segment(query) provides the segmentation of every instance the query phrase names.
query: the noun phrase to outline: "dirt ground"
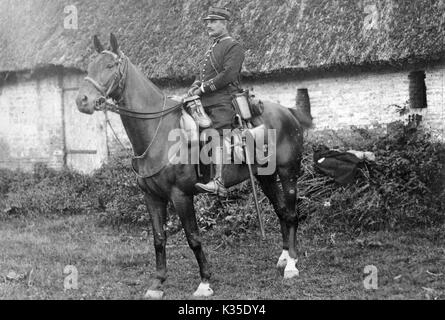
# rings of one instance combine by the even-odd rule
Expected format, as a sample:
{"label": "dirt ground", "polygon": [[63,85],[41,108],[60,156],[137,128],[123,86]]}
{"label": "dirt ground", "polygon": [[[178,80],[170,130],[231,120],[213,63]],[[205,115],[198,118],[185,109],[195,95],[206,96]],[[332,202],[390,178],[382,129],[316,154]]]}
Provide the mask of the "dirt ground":
{"label": "dirt ground", "polygon": [[[299,232],[300,249],[297,265],[301,274],[298,278],[285,281],[275,266],[281,251],[280,234],[268,231],[267,241],[261,241],[258,234],[254,234],[231,245],[224,245],[210,232],[204,234],[204,247],[212,266],[213,276],[211,285],[216,294],[211,299],[226,299],[230,300],[253,299],[291,300],[298,299],[445,299],[445,226],[432,229],[393,233],[387,232],[369,233],[356,237],[339,234],[306,235],[304,230]],[[151,235],[139,230],[125,231],[98,226],[97,217],[81,215],[52,219],[43,218],[24,221],[3,221],[0,225],[0,299],[143,299],[150,275],[154,272],[154,251]],[[169,237],[167,250],[169,277],[165,284],[165,299],[190,299],[200,280],[196,261],[181,232]],[[77,290],[73,280],[77,269]],[[364,272],[367,266],[372,269],[375,273]],[[65,269],[69,264],[76,269]]]}

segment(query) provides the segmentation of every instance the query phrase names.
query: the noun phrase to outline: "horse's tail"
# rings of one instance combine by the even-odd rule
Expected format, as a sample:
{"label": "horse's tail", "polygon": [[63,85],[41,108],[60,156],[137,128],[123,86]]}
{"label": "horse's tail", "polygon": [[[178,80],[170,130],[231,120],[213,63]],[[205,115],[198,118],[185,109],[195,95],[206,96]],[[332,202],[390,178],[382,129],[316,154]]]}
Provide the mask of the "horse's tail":
{"label": "horse's tail", "polygon": [[289,108],[289,109],[292,114],[299,122],[303,127],[304,129],[308,129],[313,127],[313,119],[311,115],[309,113],[309,115],[300,109],[294,108]]}

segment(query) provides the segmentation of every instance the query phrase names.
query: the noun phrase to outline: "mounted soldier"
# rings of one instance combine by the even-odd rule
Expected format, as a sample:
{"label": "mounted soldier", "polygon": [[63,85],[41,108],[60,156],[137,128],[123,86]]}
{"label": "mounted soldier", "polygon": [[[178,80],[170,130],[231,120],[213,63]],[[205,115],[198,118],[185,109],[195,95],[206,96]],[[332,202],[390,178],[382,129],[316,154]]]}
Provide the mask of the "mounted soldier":
{"label": "mounted soldier", "polygon": [[[199,74],[194,82],[188,92],[188,96],[199,96],[204,110],[200,109],[191,114],[201,128],[212,127],[217,130],[221,136],[224,129],[230,129],[235,113],[232,104],[233,95],[239,92],[240,78],[240,74],[245,55],[243,47],[234,39],[228,34],[228,24],[231,19],[231,12],[226,8],[214,7],[210,7],[208,15],[204,19],[207,23],[208,34],[212,38],[213,42],[207,51],[199,66]],[[222,176],[223,156],[223,146],[215,147],[215,178],[206,184],[197,183],[196,188],[201,192],[210,192],[224,196],[227,193]]]}
{"label": "mounted soldier", "polygon": [[[118,113],[133,148],[132,166],[137,176],[137,183],[143,192],[148,211],[151,217],[156,257],[156,272],[152,277],[145,297],[156,299],[162,298],[164,294],[164,283],[167,277],[166,252],[167,235],[166,231],[167,205],[171,202],[182,223],[189,246],[193,250],[199,266],[201,282],[194,294],[199,297],[206,297],[213,294],[210,284],[211,271],[203,248],[193,200],[197,191],[195,186],[199,179],[195,163],[170,163],[170,149],[178,146],[177,142],[169,140],[170,132],[182,129],[181,124],[184,115],[183,104],[169,98],[146,77],[122,52],[115,36],[110,33],[110,50],[104,50],[97,36],[94,37],[94,47],[98,53],[88,66],[88,73],[80,87],[76,101],[79,111],[89,114],[102,110]],[[263,101],[262,124],[265,130],[276,131],[276,149],[281,151],[272,153],[276,164],[270,172],[258,173],[256,177],[264,193],[270,201],[280,221],[283,244],[283,251],[277,263],[277,267],[284,267],[284,278],[294,278],[300,273],[296,267],[297,249],[298,206],[296,206],[297,184],[303,150],[303,132],[312,126],[312,118],[298,109],[288,108],[269,101]],[[231,124],[230,119],[213,110],[212,105],[223,104],[224,112],[232,112],[229,97],[232,88],[227,85],[237,80],[243,59],[243,52],[238,44],[221,36],[228,33],[224,27],[224,31],[215,36],[217,42],[208,55],[208,63],[215,64],[215,74],[207,77],[205,72],[209,66],[205,67],[200,81],[195,83],[192,94],[200,94],[206,107],[219,130]],[[246,165],[242,164],[230,165],[224,178],[227,187],[236,185],[249,178],[253,179],[249,158],[246,153]],[[243,93],[234,93],[234,105],[236,117],[252,123],[255,131],[262,126],[255,123],[255,112],[250,113],[249,107],[238,102],[238,95]],[[226,18],[230,16],[221,11],[213,9],[207,18]],[[212,97],[221,94],[222,99],[218,98],[212,103]],[[219,47],[225,45],[220,49],[224,58],[218,58]],[[217,27],[208,27],[213,35]],[[242,54],[232,56],[238,49]],[[228,61],[238,61],[237,65]],[[214,190],[219,190],[213,183]],[[252,131],[247,124],[248,131]]]}

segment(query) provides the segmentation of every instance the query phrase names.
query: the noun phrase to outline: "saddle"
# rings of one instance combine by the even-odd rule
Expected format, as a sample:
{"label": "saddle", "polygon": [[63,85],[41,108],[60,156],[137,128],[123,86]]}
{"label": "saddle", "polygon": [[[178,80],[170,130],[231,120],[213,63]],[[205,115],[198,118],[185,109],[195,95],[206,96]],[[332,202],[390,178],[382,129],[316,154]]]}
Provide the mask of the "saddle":
{"label": "saddle", "polygon": [[[200,128],[197,122],[187,111],[186,105],[181,97],[168,97],[183,104],[182,113],[180,120],[180,143],[170,143],[167,152],[162,148],[156,148],[150,151],[150,155],[146,152],[142,155],[133,157],[132,162],[133,170],[138,177],[150,177],[156,174],[169,163],[176,163],[178,160],[177,153],[182,154],[188,150],[193,154],[197,155],[195,165],[199,179],[203,181],[212,176],[212,170],[213,166],[202,164],[199,154],[203,145],[208,142],[205,134],[201,134]],[[256,163],[261,165],[267,162],[270,155],[264,156],[265,153],[275,150],[275,146],[271,145],[276,141],[267,141],[268,137],[266,128],[263,123],[261,116],[255,116],[250,121],[253,125],[246,129],[241,130],[241,127],[237,127],[235,123],[230,135],[224,137],[224,147],[231,156],[231,163],[239,164],[246,163],[245,155],[243,147],[243,139],[250,148],[249,153],[249,161],[251,164]],[[163,136],[167,137],[169,132],[164,132]],[[265,142],[257,145],[256,141]],[[255,159],[250,158],[252,155],[256,155]],[[149,157],[151,162],[146,162]],[[255,141],[251,145],[249,141]],[[253,145],[256,149],[252,150]],[[257,110],[261,110],[260,106]]]}
{"label": "saddle", "polygon": [[[233,128],[230,135],[224,137],[223,141],[225,150],[231,153],[233,163],[241,164],[246,162],[245,155],[243,148],[243,139],[247,140],[247,143],[255,141],[265,141],[265,145],[259,146],[261,152],[253,152],[256,154],[264,154],[267,150],[268,142],[265,134],[266,130],[261,116],[264,110],[264,106],[261,100],[254,100],[253,96],[249,96],[247,90],[241,93],[234,95],[233,101],[233,105],[237,115],[233,120]],[[206,114],[198,96],[193,96],[183,99],[183,107],[180,126],[184,131],[190,145],[201,144],[207,143],[208,139],[202,131],[203,130],[211,127],[212,121]],[[249,122],[248,130],[242,130],[242,120]],[[243,96],[249,99],[247,103],[241,98]],[[264,162],[267,157],[261,157],[260,162]]]}

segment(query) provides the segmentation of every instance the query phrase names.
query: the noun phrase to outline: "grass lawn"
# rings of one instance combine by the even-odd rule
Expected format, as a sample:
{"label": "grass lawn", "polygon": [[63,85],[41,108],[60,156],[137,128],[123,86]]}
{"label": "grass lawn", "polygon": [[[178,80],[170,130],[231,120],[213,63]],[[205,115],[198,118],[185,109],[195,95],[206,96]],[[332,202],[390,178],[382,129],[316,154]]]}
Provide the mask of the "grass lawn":
{"label": "grass lawn", "polygon": [[[221,238],[209,232],[204,233],[204,247],[212,266],[213,276],[211,284],[215,294],[211,299],[419,299],[445,299],[445,226],[432,229],[392,233],[388,232],[368,233],[356,237],[340,234],[306,235],[303,227],[299,232],[300,248],[298,267],[301,273],[298,278],[284,282],[275,265],[281,252],[281,236],[275,231],[268,230],[267,241],[261,241],[257,233],[237,241],[232,245],[221,245]],[[35,218],[24,221],[12,220],[0,222],[0,299],[142,299],[155,266],[151,232],[147,235],[140,230],[120,230],[99,226],[97,216],[80,215],[57,218]],[[169,238],[167,250],[169,277],[165,284],[165,299],[189,299],[200,282],[197,264],[192,252],[188,247],[182,231]],[[67,264],[75,266],[78,271],[78,289],[64,290],[64,268]],[[378,289],[365,290],[363,282],[366,276],[364,269],[368,264],[377,267]]]}

